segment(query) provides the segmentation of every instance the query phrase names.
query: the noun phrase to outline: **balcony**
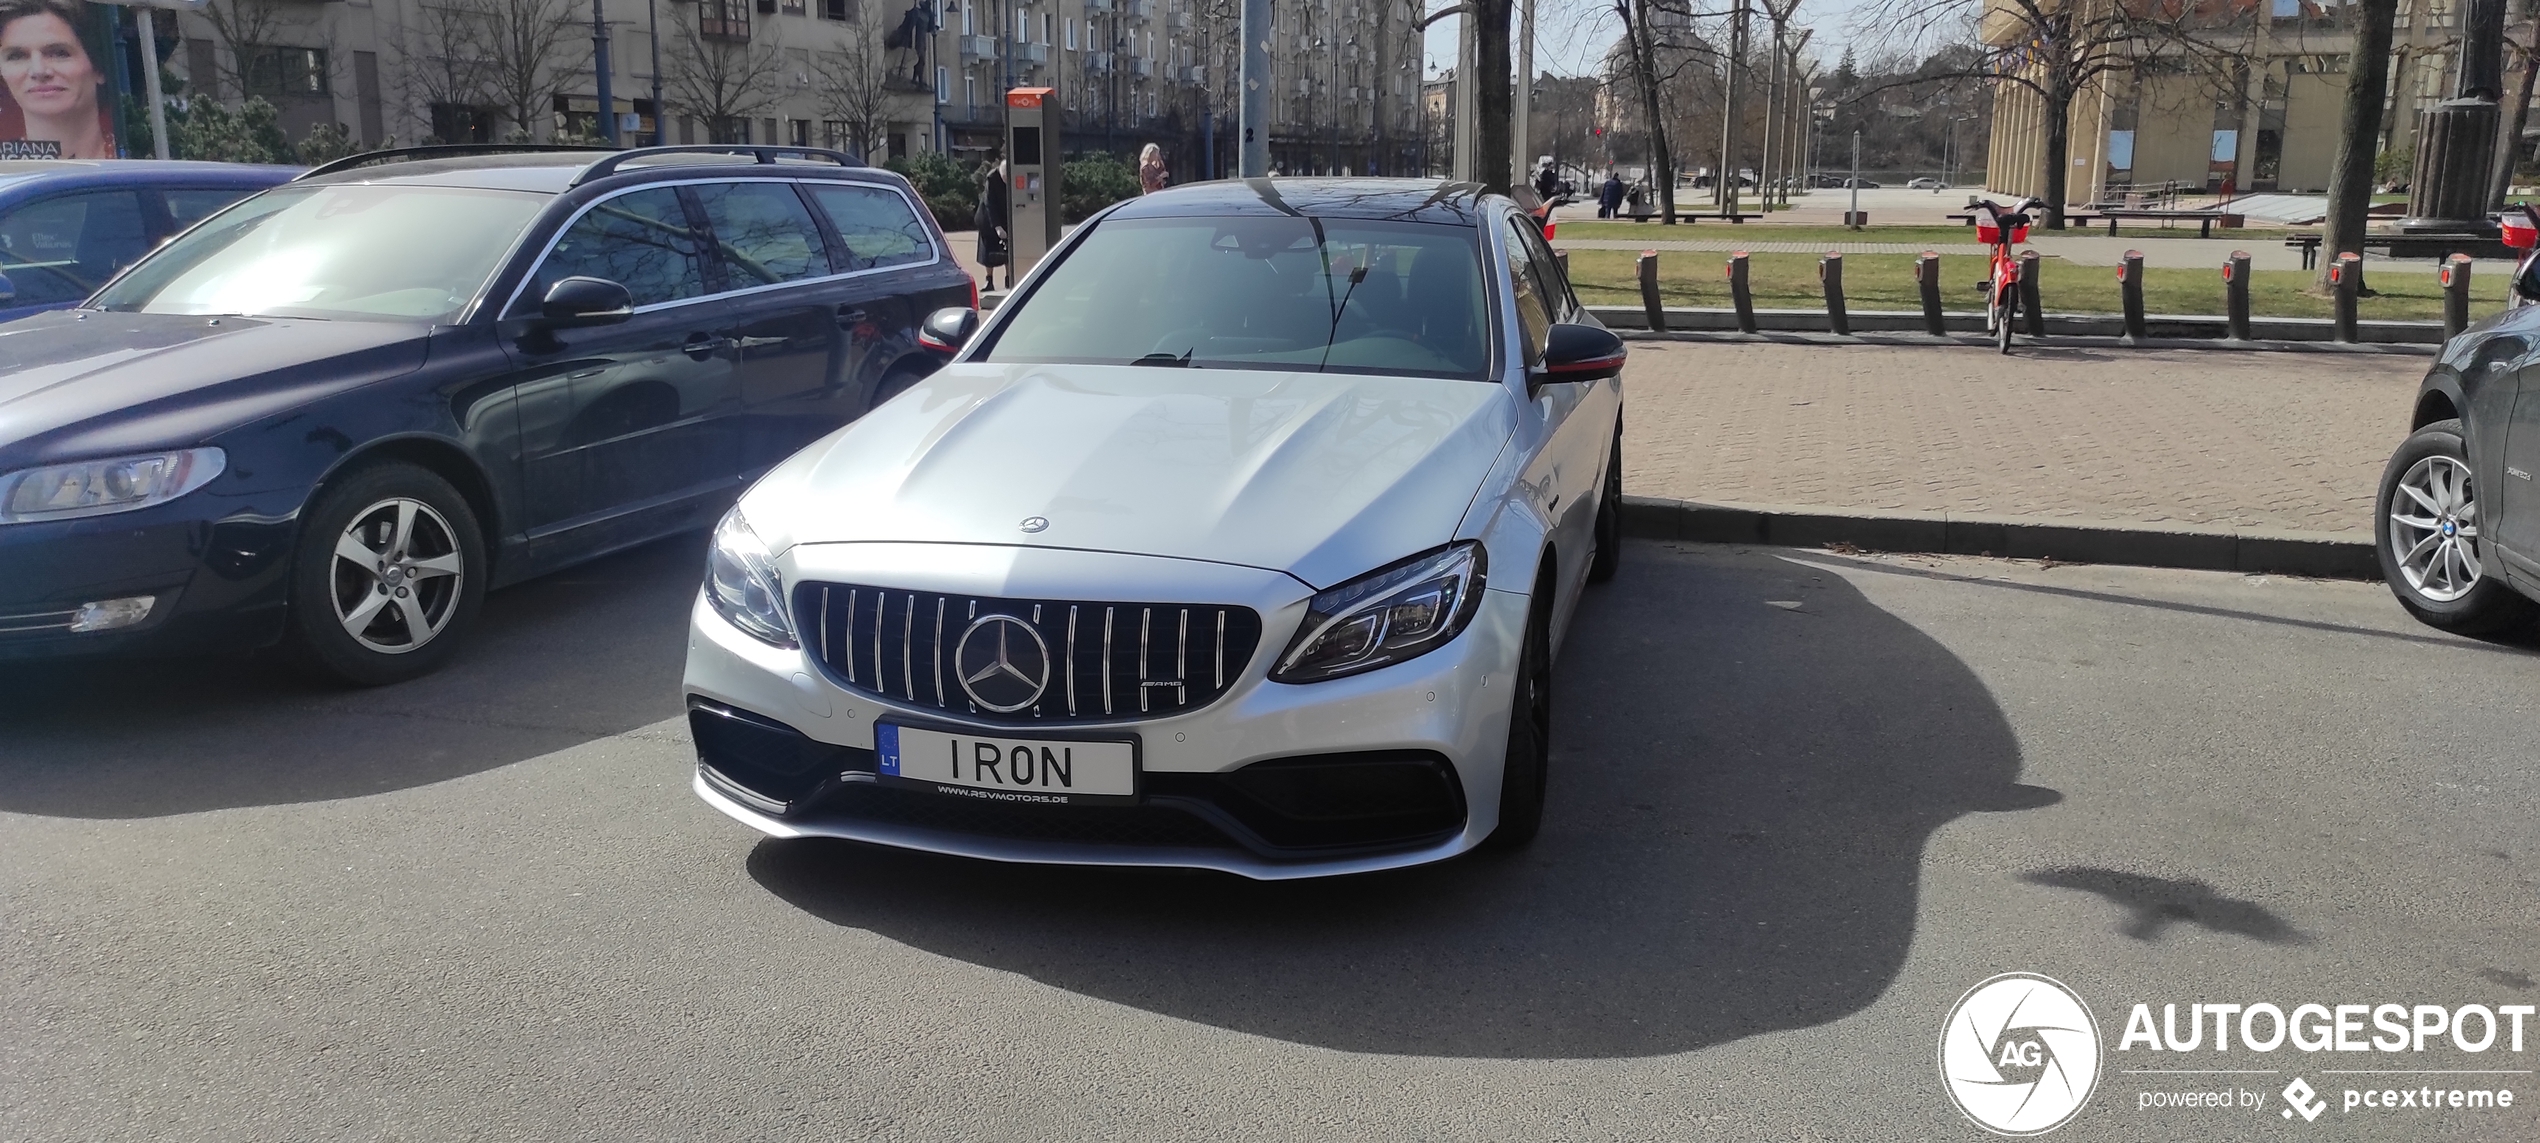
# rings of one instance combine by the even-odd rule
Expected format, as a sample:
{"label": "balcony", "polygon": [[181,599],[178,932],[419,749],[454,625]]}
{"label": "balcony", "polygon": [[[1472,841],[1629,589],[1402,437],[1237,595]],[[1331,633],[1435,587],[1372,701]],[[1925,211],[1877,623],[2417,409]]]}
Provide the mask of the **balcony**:
{"label": "balcony", "polygon": [[1153,16],[1153,0],[1121,0],[1121,10],[1133,19],[1147,19]]}
{"label": "balcony", "polygon": [[1179,30],[1187,30],[1193,27],[1193,15],[1189,12],[1177,12],[1171,14],[1169,18],[1169,27]]}
{"label": "balcony", "polygon": [[965,59],[992,60],[1003,58],[997,37],[973,34],[958,37],[960,55]]}
{"label": "balcony", "polygon": [[1050,45],[1044,43],[1016,44],[1015,51],[1016,62],[1036,65],[1048,65],[1050,58]]}
{"label": "balcony", "polygon": [[1114,0],[1087,0],[1087,10],[1094,12],[1110,12],[1114,10]]}
{"label": "balcony", "polygon": [[1085,55],[1084,69],[1087,74],[1102,75],[1110,74],[1113,68],[1113,54],[1108,52],[1090,52]]}
{"label": "balcony", "polygon": [[1207,65],[1193,65],[1182,69],[1181,74],[1176,77],[1184,82],[1196,85],[1203,85],[1207,83]]}
{"label": "balcony", "polygon": [[1152,77],[1155,72],[1155,61],[1150,58],[1132,58],[1130,66],[1130,73],[1138,77],[1145,78]]}

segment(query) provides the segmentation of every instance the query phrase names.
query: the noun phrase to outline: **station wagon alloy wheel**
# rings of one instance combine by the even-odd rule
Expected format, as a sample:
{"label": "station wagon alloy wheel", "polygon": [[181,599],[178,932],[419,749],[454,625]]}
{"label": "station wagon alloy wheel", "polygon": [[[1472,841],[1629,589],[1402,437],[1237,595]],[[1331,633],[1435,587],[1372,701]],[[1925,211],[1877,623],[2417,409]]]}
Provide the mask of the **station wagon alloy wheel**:
{"label": "station wagon alloy wheel", "polygon": [[2468,467],[2453,457],[2435,455],[2417,461],[2399,481],[2389,507],[2389,542],[2399,570],[2409,586],[2430,601],[2448,602],[2462,598],[2478,585],[2482,573],[2474,542],[2478,535],[2476,507]]}
{"label": "station wagon alloy wheel", "polygon": [[403,497],[380,501],[359,512],[336,540],[331,571],[335,616],[355,642],[376,653],[401,654],[425,646],[445,629],[456,611],[465,585],[465,567],[452,527],[442,515],[423,502]]}

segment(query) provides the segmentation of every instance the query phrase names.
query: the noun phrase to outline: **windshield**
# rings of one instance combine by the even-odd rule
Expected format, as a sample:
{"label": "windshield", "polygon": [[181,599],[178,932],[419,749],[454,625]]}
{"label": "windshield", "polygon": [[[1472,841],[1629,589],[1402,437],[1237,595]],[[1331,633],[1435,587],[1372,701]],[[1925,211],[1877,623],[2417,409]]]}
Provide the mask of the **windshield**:
{"label": "windshield", "polygon": [[151,313],[447,321],[469,302],[548,199],[538,194],[439,187],[342,185],[280,188],[246,200],[151,255],[95,300],[107,310]]}
{"label": "windshield", "polygon": [[999,362],[1124,364],[1372,373],[1486,379],[1490,356],[1474,228],[1443,225],[1277,216],[1114,220],[1098,225],[1021,303],[980,359]]}

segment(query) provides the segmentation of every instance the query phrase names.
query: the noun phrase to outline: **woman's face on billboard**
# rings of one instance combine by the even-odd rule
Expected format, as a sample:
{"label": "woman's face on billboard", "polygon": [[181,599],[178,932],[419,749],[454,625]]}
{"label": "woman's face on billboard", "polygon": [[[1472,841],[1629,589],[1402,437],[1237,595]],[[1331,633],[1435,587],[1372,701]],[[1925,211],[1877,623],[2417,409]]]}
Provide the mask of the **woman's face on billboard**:
{"label": "woman's face on billboard", "polygon": [[72,113],[95,96],[99,75],[72,25],[50,12],[21,16],[0,27],[0,79],[15,102],[30,116],[54,117]]}

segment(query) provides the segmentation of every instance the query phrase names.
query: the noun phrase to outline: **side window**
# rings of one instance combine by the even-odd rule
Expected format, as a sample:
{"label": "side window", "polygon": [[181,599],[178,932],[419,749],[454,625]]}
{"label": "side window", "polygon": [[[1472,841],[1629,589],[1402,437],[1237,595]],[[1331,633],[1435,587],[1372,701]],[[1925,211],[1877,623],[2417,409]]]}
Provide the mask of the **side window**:
{"label": "side window", "polygon": [[17,298],[9,305],[59,304],[81,300],[147,250],[140,199],[131,191],[100,191],[64,195],[29,204],[0,217],[0,274],[9,277]]}
{"label": "side window", "polygon": [[175,229],[182,230],[255,192],[244,188],[170,188],[162,192]]}
{"label": "side window", "polygon": [[695,187],[727,272],[727,289],[742,289],[827,275],[832,271],[818,226],[791,184],[772,182],[734,182]]}
{"label": "side window", "polygon": [[834,225],[851,258],[851,270],[926,261],[934,256],[931,233],[900,194],[884,188],[837,184],[811,184],[807,188]]}
{"label": "side window", "polygon": [[1541,361],[1553,316],[1544,290],[1536,275],[1530,250],[1514,227],[1519,224],[1512,220],[1504,220],[1504,245],[1511,289],[1527,366]]}
{"label": "side window", "polygon": [[590,276],[618,282],[628,288],[638,306],[701,296],[706,292],[699,239],[674,188],[662,187],[631,192],[601,201],[572,224],[541,265],[524,297],[532,307],[556,281],[573,276]]}
{"label": "side window", "polygon": [[1561,264],[1539,232],[1525,227],[1524,238],[1532,254],[1532,259],[1550,309],[1556,322],[1568,318],[1577,306],[1576,298]]}

